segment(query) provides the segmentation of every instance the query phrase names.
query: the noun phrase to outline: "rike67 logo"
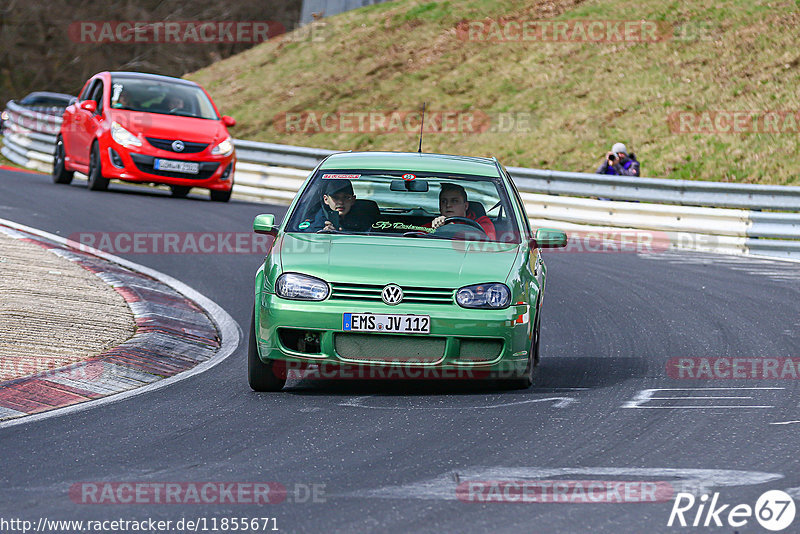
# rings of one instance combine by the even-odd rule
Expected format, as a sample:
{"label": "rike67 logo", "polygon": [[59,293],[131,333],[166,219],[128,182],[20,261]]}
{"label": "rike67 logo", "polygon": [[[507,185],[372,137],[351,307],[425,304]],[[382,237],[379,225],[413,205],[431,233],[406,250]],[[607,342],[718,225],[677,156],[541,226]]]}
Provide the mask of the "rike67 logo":
{"label": "rike67 logo", "polygon": [[666,526],[694,527],[727,526],[738,528],[744,527],[754,517],[761,527],[771,531],[782,531],[791,525],[795,517],[796,509],[794,501],[790,495],[780,490],[770,490],[761,495],[756,502],[754,507],[747,504],[723,504],[719,498],[719,493],[715,493],[711,496],[704,494],[697,498],[692,494],[682,492],[677,494]]}

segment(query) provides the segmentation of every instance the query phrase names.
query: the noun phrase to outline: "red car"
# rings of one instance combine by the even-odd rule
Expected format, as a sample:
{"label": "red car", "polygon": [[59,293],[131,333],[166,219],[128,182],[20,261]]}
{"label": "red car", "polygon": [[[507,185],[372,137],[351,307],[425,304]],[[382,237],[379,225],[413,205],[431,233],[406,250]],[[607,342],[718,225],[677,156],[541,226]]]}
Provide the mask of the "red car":
{"label": "red car", "polygon": [[236,123],[230,116],[221,116],[207,92],[196,83],[178,78],[131,72],[101,72],[86,82],[76,103],[66,108],[54,155],[53,179],[55,183],[69,184],[75,170],[87,174],[89,190],[107,190],[110,179],[142,183],[165,184],[170,186],[173,196],[185,197],[193,186],[209,189],[211,201],[228,202],[232,192],[235,157],[233,141],[226,128]]}

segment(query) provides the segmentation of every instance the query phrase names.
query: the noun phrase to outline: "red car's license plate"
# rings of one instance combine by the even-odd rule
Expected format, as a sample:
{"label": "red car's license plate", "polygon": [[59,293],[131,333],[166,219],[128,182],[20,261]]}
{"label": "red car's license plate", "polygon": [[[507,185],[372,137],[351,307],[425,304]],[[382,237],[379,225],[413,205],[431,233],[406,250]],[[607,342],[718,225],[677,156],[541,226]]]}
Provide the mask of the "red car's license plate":
{"label": "red car's license plate", "polygon": [[155,159],[154,168],[158,170],[184,173],[189,174],[199,174],[199,163],[169,160],[159,159]]}

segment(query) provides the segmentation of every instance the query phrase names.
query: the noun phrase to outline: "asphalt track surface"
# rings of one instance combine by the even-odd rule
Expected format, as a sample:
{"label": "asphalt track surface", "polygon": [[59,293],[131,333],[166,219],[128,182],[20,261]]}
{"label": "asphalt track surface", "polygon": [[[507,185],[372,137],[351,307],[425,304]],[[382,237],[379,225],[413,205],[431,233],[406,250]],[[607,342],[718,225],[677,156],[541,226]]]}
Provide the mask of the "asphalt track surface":
{"label": "asphalt track surface", "polygon": [[[797,380],[680,380],[668,377],[665,364],[672,357],[795,357],[800,346],[800,265],[696,254],[642,256],[634,254],[548,253],[546,259],[549,270],[542,325],[542,359],[537,386],[525,391],[500,391],[474,384],[351,382],[292,382],[278,394],[253,393],[246,383],[246,343],[210,371],[144,395],[67,415],[0,429],[0,517],[28,519],[159,519],[243,517],[275,517],[282,532],[650,532],[701,531],[667,526],[673,500],[655,503],[465,503],[454,497],[458,481],[542,478],[543,468],[560,468],[566,480],[685,481],[691,470],[716,470],[707,492],[720,492],[720,502],[753,504],[765,490],[800,488],[798,428],[800,393]],[[112,184],[110,192],[88,192],[81,183],[57,187],[48,176],[0,170],[0,217],[64,236],[77,232],[249,231],[255,214],[270,212],[282,218],[285,208],[240,202],[211,203],[203,193],[180,201],[158,191]],[[243,504],[182,504],[90,505],[71,501],[68,489],[77,482],[278,482],[289,488],[324,483],[324,502],[287,502],[259,507]],[[258,254],[119,254],[185,282],[222,306],[247,334]],[[654,409],[627,407],[644,389],[688,388],[650,396],[695,396],[699,399],[639,402]],[[745,527],[716,529],[721,532],[763,532],[753,518]],[[729,390],[696,390],[701,387],[733,388]]]}

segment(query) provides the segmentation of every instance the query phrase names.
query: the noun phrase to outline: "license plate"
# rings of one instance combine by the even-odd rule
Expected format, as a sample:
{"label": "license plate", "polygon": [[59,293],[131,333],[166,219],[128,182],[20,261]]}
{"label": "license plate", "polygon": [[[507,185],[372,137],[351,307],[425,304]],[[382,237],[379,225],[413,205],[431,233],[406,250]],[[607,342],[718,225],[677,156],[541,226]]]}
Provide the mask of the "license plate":
{"label": "license plate", "polygon": [[430,317],[426,315],[404,315],[343,313],[343,331],[350,331],[382,332],[395,333],[413,333],[426,334],[430,333]]}
{"label": "license plate", "polygon": [[190,174],[199,174],[199,163],[169,160],[159,159],[155,159],[154,166],[155,170],[169,171]]}

